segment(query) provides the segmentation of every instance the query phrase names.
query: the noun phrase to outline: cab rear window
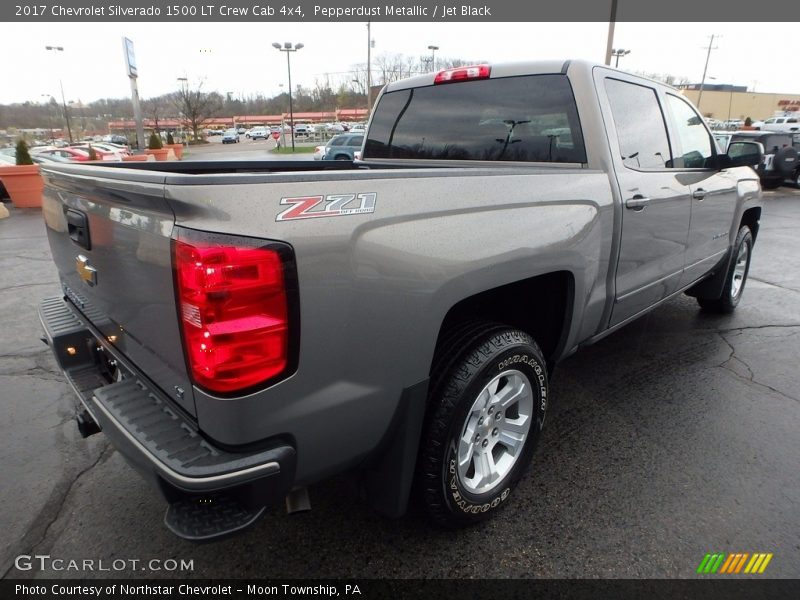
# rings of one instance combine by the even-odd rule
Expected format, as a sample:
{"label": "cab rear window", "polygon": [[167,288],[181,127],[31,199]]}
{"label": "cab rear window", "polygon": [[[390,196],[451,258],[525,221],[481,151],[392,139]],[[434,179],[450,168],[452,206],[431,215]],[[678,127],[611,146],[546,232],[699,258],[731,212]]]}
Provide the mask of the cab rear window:
{"label": "cab rear window", "polygon": [[407,159],[586,163],[586,154],[575,101],[568,78],[560,73],[480,80],[400,90],[383,94],[372,118],[364,151],[364,159],[386,158]]}

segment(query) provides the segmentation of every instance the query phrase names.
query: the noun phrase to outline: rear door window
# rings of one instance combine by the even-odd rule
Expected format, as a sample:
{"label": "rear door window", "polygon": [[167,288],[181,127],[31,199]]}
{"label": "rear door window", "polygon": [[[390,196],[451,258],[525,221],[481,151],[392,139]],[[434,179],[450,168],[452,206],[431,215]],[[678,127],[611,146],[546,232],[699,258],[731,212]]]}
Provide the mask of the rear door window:
{"label": "rear door window", "polygon": [[664,119],[655,89],[649,87],[609,78],[604,81],[614,121],[623,165],[633,169],[663,169],[672,166],[671,152]]}
{"label": "rear door window", "polygon": [[371,122],[365,147],[365,158],[392,158],[446,160],[548,162],[586,163],[586,154],[575,101],[568,78],[560,73],[469,81],[422,87],[385,93],[382,97]]}

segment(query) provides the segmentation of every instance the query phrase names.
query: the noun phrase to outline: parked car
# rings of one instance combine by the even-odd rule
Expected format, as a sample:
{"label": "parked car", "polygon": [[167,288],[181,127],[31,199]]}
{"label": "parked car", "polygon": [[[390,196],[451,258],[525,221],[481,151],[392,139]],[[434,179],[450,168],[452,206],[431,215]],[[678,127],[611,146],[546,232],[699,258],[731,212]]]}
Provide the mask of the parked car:
{"label": "parked car", "polygon": [[800,131],[800,117],[794,116],[773,117],[766,119],[760,129],[766,131],[771,131],[791,133]]}
{"label": "parked car", "polygon": [[239,126],[236,130],[238,134],[242,135],[246,133],[246,128]]}
{"label": "parked car", "polygon": [[120,144],[118,145],[128,146],[128,141],[126,137],[121,135],[115,134],[104,135],[101,142]]}
{"label": "parked car", "polygon": [[294,127],[294,135],[297,137],[301,137],[313,135],[315,132],[315,126],[308,124],[296,124]]}
{"label": "parked car", "polygon": [[359,133],[356,134],[350,133],[333,136],[325,146],[321,156],[321,160],[354,160],[354,152],[360,150],[363,144],[364,139],[364,135]]}
{"label": "parked car", "polygon": [[238,131],[234,128],[226,130],[223,134],[222,139],[222,144],[231,143],[239,143],[240,141]]}
{"label": "parked car", "polygon": [[[36,155],[46,157],[50,156],[63,158],[69,161],[80,162],[85,162],[90,160],[88,152],[81,148],[71,147],[64,147],[66,148],[48,149],[37,152]],[[98,152],[98,158],[100,158],[100,154]]]}
{"label": "parked car", "polygon": [[763,155],[759,163],[753,165],[760,178],[762,186],[766,189],[772,189],[776,188],[789,179],[800,186],[798,181],[800,162],[798,158],[798,151],[793,145],[793,139],[791,134],[768,131],[742,131],[731,134],[730,143],[747,141],[759,143],[763,149]]}
{"label": "parked car", "polygon": [[80,149],[88,153],[90,144],[100,160],[122,160],[123,156],[128,156],[129,152],[120,150],[111,146],[106,145],[102,142],[95,142],[97,143],[85,144],[77,144],[70,147]]}
{"label": "parked car", "polygon": [[266,128],[262,127],[255,127],[245,134],[248,138],[255,140],[262,139],[268,139],[270,136],[270,132]]}

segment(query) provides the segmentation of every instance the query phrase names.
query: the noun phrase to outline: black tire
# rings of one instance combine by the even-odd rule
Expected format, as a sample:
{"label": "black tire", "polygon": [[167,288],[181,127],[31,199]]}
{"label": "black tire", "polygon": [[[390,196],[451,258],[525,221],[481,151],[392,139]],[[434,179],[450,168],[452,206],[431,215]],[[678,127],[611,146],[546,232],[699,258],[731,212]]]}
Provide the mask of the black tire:
{"label": "black tire", "polygon": [[[417,492],[424,508],[434,522],[445,527],[461,527],[479,522],[491,516],[506,503],[530,462],[543,426],[548,400],[548,380],[545,358],[535,342],[527,333],[501,325],[488,323],[468,323],[446,334],[437,349],[437,359],[432,373],[428,412],[422,438],[417,475]],[[479,454],[490,455],[496,478],[483,486],[475,457]],[[522,427],[527,422],[527,432],[517,440],[518,446],[512,458],[510,447],[505,445],[506,426]],[[491,403],[500,398],[507,385],[510,392],[517,386],[519,400],[493,412]],[[465,446],[469,446],[461,471],[458,462],[459,454]],[[496,382],[494,395],[486,388]],[[478,413],[482,404],[484,409],[478,422]]]}
{"label": "black tire", "polygon": [[[704,298],[697,298],[699,304],[705,310],[722,314],[732,313],[740,301],[743,294],[748,275],[754,241],[749,226],[742,226],[739,231],[733,247],[733,253],[725,280],[721,297],[712,299]],[[742,261],[743,247],[745,254],[743,263]]]}
{"label": "black tire", "polygon": [[352,160],[349,156],[340,154],[335,157],[335,160]]}
{"label": "black tire", "polygon": [[770,180],[763,180],[761,183],[762,188],[766,190],[773,190],[778,188],[781,184],[781,180],[768,179]]}

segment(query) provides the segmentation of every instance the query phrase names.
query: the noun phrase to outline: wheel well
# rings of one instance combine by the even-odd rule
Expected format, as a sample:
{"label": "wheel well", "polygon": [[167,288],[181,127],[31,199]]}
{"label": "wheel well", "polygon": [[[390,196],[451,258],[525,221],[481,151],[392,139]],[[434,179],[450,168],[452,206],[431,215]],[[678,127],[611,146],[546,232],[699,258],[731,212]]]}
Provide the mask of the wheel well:
{"label": "wheel well", "polygon": [[548,367],[552,368],[554,359],[565,341],[571,315],[574,282],[570,272],[560,271],[539,276],[498,287],[461,300],[449,310],[440,328],[437,345],[448,331],[461,323],[477,319],[498,322],[517,328],[531,335],[540,347],[548,363]]}
{"label": "wheel well", "polygon": [[758,232],[761,213],[761,207],[754,207],[744,212],[741,221],[740,226],[747,225],[751,230],[754,241],[755,241]]}

